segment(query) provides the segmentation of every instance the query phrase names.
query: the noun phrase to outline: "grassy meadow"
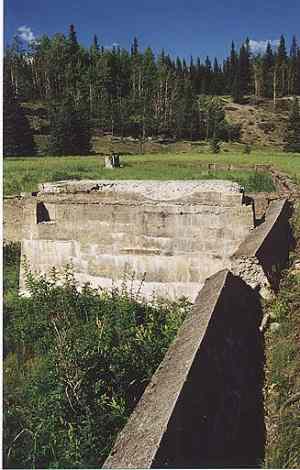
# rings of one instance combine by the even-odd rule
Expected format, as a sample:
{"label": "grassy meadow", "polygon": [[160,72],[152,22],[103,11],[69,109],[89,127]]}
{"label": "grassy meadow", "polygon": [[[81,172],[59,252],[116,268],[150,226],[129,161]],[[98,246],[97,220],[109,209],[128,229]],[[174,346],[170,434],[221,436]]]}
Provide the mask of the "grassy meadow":
{"label": "grassy meadow", "polygon": [[231,172],[222,171],[212,172],[204,166],[210,163],[234,164],[245,168],[257,164],[270,164],[287,173],[294,179],[300,182],[300,154],[290,154],[277,152],[257,151],[247,154],[229,151],[216,154],[191,152],[182,154],[166,153],[138,155],[125,155],[121,157],[122,168],[111,170],[104,168],[104,158],[100,156],[66,156],[62,157],[8,158],[4,160],[4,194],[9,195],[18,193],[22,191],[36,191],[39,183],[43,182],[70,179],[147,179],[160,180],[193,179],[228,179],[236,181],[245,186],[247,191],[272,191],[273,187],[270,183],[270,179],[258,177],[251,172],[242,170]]}

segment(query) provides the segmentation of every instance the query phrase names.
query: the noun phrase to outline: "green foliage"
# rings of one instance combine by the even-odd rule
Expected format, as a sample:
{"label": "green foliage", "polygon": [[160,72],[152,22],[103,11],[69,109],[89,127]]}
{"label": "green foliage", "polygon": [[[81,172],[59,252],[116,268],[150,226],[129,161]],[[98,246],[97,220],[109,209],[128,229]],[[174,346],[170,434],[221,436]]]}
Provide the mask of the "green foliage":
{"label": "green foliage", "polygon": [[239,72],[237,71],[233,81],[232,88],[232,98],[234,103],[242,103],[243,97]]}
{"label": "green foliage", "polygon": [[223,102],[218,97],[201,95],[198,100],[200,120],[200,137],[209,140],[215,137],[219,140],[228,141],[237,141],[240,137],[241,125],[229,123],[225,118],[225,114]]}
{"label": "green foliage", "polygon": [[32,468],[99,468],[110,450],[118,431],[122,428],[168,348],[185,316],[190,309],[190,304],[183,299],[176,303],[161,302],[155,299],[149,304],[142,304],[137,295],[123,289],[114,289],[110,292],[93,289],[87,284],[79,293],[71,269],[67,267],[62,276],[54,268],[47,279],[27,273],[27,286],[31,297],[15,297],[9,301],[5,326],[8,353],[4,363],[5,403],[4,426],[5,430],[4,443],[5,466],[11,468],[25,467]]}
{"label": "green foliage", "polygon": [[50,155],[76,155],[80,154],[84,155],[90,153],[90,142],[91,138],[89,118],[84,109],[77,109],[71,99],[68,98],[59,104],[53,105],[50,108],[50,131],[48,151]]}
{"label": "green foliage", "polygon": [[265,397],[267,417],[267,439],[265,463],[265,468],[299,468],[300,460],[300,417],[299,406],[300,398],[299,387],[300,383],[299,378],[300,371],[299,367],[300,359],[299,339],[300,329],[299,325],[300,277],[289,271],[284,279],[278,296],[268,307],[271,318],[271,325],[266,336],[266,376]]}
{"label": "green foliage", "polygon": [[33,138],[33,132],[24,111],[17,98],[15,90],[8,77],[7,76],[8,72],[6,69],[4,74],[3,113],[3,152],[4,156],[21,156],[34,155],[36,151],[36,147]]}
{"label": "green foliage", "polygon": [[251,192],[271,192],[275,190],[272,180],[270,176],[263,173],[257,173],[250,175],[246,182],[245,189],[246,187],[246,191]]}
{"label": "green foliage", "polygon": [[220,147],[219,142],[217,138],[218,137],[214,137],[210,142],[210,146],[211,152],[215,154],[220,152]]}
{"label": "green foliage", "polygon": [[12,242],[4,244],[3,249],[3,288],[5,293],[12,292],[16,291],[18,286],[19,269],[20,259],[20,243],[16,242]]}
{"label": "green foliage", "polygon": [[244,153],[248,155],[250,154],[252,149],[251,150],[251,145],[249,144],[245,144],[243,151]]}
{"label": "green foliage", "polygon": [[[191,58],[189,66],[185,60],[173,59],[163,51],[156,56],[149,47],[142,51],[135,37],[130,52],[115,46],[110,50],[106,49],[94,38],[92,45],[87,48],[82,47],[78,42],[74,25],[70,25],[68,34],[56,33],[53,37],[43,36],[26,51],[16,40],[6,51],[5,60],[11,85],[17,89],[18,96],[25,100],[39,100],[48,105],[53,101],[60,102],[68,95],[75,104],[84,103],[91,119],[98,131],[108,132],[113,135],[126,136],[130,135],[143,140],[148,136],[164,136],[188,139],[208,139],[214,136],[214,131],[207,137],[201,121],[201,111],[197,105],[198,96],[220,95],[229,94],[239,103],[243,96],[255,91],[256,96],[273,97],[274,85],[278,96],[299,92],[300,86],[300,55],[297,40],[293,38],[292,48],[293,52],[289,58],[286,53],[285,39],[281,38],[277,54],[273,54],[270,44],[265,53],[258,57],[250,52],[250,42],[247,38],[237,52],[233,43],[229,55],[221,66],[216,58],[212,61],[208,56],[202,63],[199,57]],[[60,149],[62,144],[56,143]],[[224,138],[219,134],[219,140]]]}

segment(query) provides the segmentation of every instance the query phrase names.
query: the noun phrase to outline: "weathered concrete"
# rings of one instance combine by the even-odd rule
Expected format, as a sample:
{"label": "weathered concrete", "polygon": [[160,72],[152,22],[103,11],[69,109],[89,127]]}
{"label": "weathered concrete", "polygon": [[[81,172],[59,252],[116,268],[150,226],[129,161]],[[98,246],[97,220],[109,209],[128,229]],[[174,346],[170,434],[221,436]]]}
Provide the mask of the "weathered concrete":
{"label": "weathered concrete", "polygon": [[227,270],[223,270],[207,280],[194,305],[192,315],[185,321],[126,425],[119,435],[112,451],[103,468],[194,468],[240,467],[256,466],[263,455],[264,437],[262,388],[263,350],[258,328],[261,317],[261,308],[257,294],[241,280],[235,277]]}
{"label": "weathered concrete", "polygon": [[[24,221],[22,247],[22,256],[26,256],[31,268],[44,274],[53,266],[60,268],[70,262],[73,266],[75,276],[81,285],[88,281],[94,286],[109,287],[126,282],[130,287],[139,288],[144,297],[151,297],[152,293],[169,298],[177,298],[184,295],[194,300],[206,278],[230,264],[230,258],[253,227],[253,208],[243,203],[243,196],[239,184],[226,181],[170,181],[162,182],[120,181],[116,182],[102,181],[86,181],[74,182],[44,183],[37,197],[27,198],[23,211]],[[21,288],[25,287],[21,269]]]}
{"label": "weathered concrete", "polygon": [[262,296],[268,298],[273,290],[277,290],[279,286],[280,274],[282,270],[286,265],[292,240],[289,224],[290,207],[286,199],[271,201],[266,213],[264,222],[253,230],[245,239],[241,244],[236,252],[232,256],[231,270],[237,275],[241,277],[253,288],[259,289]]}
{"label": "weathered concrete", "polygon": [[19,196],[13,196],[11,197],[6,197],[3,204],[3,239],[7,242],[16,242],[21,241],[22,237],[23,215],[23,199]]}

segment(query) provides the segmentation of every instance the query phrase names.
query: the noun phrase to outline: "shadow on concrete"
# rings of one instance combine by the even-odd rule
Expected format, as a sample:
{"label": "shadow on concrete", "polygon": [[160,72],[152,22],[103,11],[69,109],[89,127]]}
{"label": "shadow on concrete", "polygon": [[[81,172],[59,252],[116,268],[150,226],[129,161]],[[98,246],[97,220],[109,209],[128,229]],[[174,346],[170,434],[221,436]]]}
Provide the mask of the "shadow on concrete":
{"label": "shadow on concrete", "polygon": [[259,466],[264,457],[265,435],[263,396],[264,372],[264,348],[262,336],[258,329],[263,314],[258,294],[249,287],[241,279],[231,275],[229,288],[224,289],[216,307],[219,313],[211,319],[207,332],[194,360],[187,379],[168,424],[168,429],[164,436],[151,468],[254,468]]}

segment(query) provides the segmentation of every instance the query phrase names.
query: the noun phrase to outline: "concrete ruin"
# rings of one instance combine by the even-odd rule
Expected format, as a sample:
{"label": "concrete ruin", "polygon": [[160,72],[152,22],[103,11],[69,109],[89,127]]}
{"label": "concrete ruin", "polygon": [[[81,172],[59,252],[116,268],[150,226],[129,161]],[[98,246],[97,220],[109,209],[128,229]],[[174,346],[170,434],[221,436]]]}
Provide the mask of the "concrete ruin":
{"label": "concrete ruin", "polygon": [[[231,266],[231,257],[254,227],[254,218],[252,204],[246,204],[242,189],[238,184],[227,181],[142,181],[113,181],[73,181],[69,182],[47,183],[40,186],[37,196],[30,196],[24,199],[23,217],[22,256],[26,258],[32,271],[46,274],[54,266],[59,269],[70,263],[73,267],[74,274],[80,285],[88,282],[94,287],[110,288],[122,284],[141,293],[145,298],[150,299],[153,294],[172,299],[185,296],[194,301],[206,278],[223,268]],[[24,289],[24,278],[21,271],[21,289]]]}
{"label": "concrete ruin", "polygon": [[[23,195],[14,202],[10,198],[5,202],[4,235],[6,239],[20,239],[22,254],[32,271],[47,274],[52,266],[62,270],[66,264],[71,264],[80,286],[87,282],[103,288],[124,285],[139,292],[145,299],[151,299],[153,294],[174,299],[185,296],[194,302],[192,315],[186,319],[126,425],[119,435],[104,468],[178,468],[255,467],[260,465],[264,453],[263,380],[263,342],[259,328],[262,318],[261,297],[267,297],[278,288],[281,269],[286,265],[291,238],[289,223],[289,203],[285,197],[249,197],[237,183],[210,180],[205,181],[68,181],[41,184],[37,193]],[[21,266],[20,289],[25,292],[25,273]]]}
{"label": "concrete ruin", "polygon": [[185,321],[124,428],[119,434],[114,447],[102,468],[258,468],[264,453],[264,419],[262,390],[263,382],[263,342],[258,328],[262,313],[258,296],[246,283],[226,270],[222,270],[207,280],[194,304],[192,313]]}

